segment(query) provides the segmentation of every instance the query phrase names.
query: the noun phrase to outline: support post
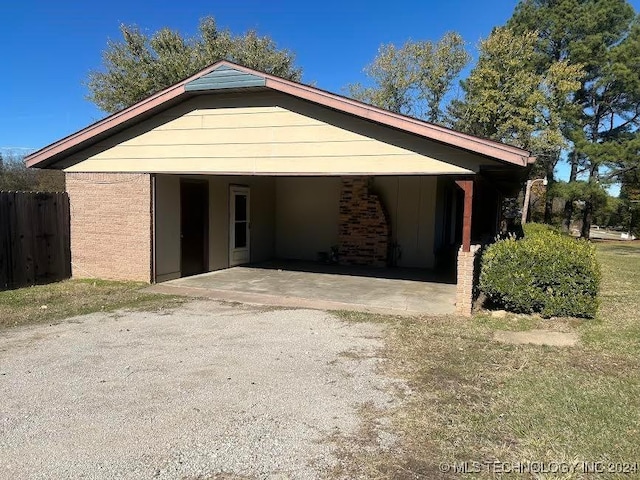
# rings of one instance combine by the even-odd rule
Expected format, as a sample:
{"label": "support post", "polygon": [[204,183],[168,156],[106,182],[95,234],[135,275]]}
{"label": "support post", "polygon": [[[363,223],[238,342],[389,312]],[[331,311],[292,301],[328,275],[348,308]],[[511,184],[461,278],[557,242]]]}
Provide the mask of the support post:
{"label": "support post", "polygon": [[532,180],[527,180],[526,184],[525,195],[522,212],[521,221],[522,225],[526,224],[527,220],[530,200],[531,191],[533,182]]}
{"label": "support post", "polygon": [[477,246],[472,249],[471,244],[472,209],[473,203],[473,185],[474,181],[471,179],[456,180],[457,186],[463,190],[464,194],[463,224],[462,235],[462,244],[457,259],[457,277],[456,300],[456,312],[465,316],[470,316],[472,312],[475,272],[475,258],[477,251]]}
{"label": "support post", "polygon": [[456,184],[463,190],[464,194],[463,226],[462,233],[462,252],[469,252],[471,244],[471,232],[472,216],[473,194],[473,180],[456,180]]}

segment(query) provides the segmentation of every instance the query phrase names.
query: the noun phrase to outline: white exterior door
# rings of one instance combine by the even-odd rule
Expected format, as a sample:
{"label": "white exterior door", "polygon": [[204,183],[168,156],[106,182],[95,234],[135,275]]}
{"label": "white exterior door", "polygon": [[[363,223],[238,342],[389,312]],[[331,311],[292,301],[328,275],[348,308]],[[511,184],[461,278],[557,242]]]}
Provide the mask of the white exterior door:
{"label": "white exterior door", "polygon": [[230,220],[229,230],[230,234],[229,243],[229,265],[232,266],[249,263],[250,259],[250,191],[248,187],[234,186],[230,186],[230,196],[229,200]]}

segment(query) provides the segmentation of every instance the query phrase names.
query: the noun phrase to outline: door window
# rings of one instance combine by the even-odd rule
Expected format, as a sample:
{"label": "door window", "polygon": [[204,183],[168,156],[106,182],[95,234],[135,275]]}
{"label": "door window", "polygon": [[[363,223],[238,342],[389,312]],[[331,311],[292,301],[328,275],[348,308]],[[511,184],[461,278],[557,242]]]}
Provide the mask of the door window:
{"label": "door window", "polygon": [[235,206],[234,210],[235,214],[234,225],[235,232],[234,239],[234,248],[245,248],[247,245],[247,229],[248,225],[247,212],[247,195],[245,194],[236,193],[234,196],[235,198]]}

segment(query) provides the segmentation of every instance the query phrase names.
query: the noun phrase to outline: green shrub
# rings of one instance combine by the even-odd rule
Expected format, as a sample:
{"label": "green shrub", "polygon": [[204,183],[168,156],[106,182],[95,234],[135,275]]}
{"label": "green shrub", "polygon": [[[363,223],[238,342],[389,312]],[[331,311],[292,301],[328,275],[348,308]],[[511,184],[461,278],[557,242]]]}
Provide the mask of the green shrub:
{"label": "green shrub", "polygon": [[529,236],[541,234],[554,233],[561,234],[558,230],[551,226],[546,224],[534,223],[527,223],[523,225],[524,235]]}
{"label": "green shrub", "polygon": [[525,226],[525,237],[519,240],[511,239],[501,240],[486,248],[481,258],[480,290],[486,294],[491,303],[517,313],[529,313],[540,312],[544,317],[559,316],[568,316],[592,318],[596,315],[600,273],[596,258],[595,247],[587,241],[573,239],[543,225],[530,224]]}

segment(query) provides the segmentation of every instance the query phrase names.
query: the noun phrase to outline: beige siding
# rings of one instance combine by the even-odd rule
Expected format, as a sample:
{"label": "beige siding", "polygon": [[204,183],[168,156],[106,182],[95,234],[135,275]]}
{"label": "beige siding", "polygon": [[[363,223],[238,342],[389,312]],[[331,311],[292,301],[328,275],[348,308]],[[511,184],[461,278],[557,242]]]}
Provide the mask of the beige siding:
{"label": "beige siding", "polygon": [[228,208],[229,202],[228,179],[223,177],[211,177],[209,185],[210,204],[209,215],[209,269],[213,271],[229,267],[228,255],[229,245],[229,212]]}
{"label": "beige siding", "polygon": [[242,96],[214,95],[197,97],[154,117],[72,157],[67,172],[145,172],[280,175],[300,174],[315,175],[360,174],[457,174],[474,172],[485,160],[480,157],[342,114],[282,95],[246,94]]}
{"label": "beige siding", "polygon": [[180,253],[180,180],[178,176],[166,175],[156,175],[156,199],[155,203],[156,209],[156,280],[160,282],[180,277],[181,262]]}
{"label": "beige siding", "polygon": [[258,177],[244,177],[210,176],[210,241],[209,264],[210,271],[229,267],[229,185],[236,185],[248,186],[250,190],[251,246],[251,262],[260,262],[273,258],[275,246],[275,179]]}
{"label": "beige siding", "polygon": [[375,177],[374,186],[382,199],[391,223],[392,241],[396,242],[400,249],[401,255],[398,261],[399,266],[408,267],[432,268],[434,264],[434,236],[436,193],[437,182],[436,177],[410,176],[398,177]]}
{"label": "beige siding", "polygon": [[[250,177],[209,176],[209,183],[209,271],[228,268],[229,226],[229,214],[228,210],[229,188],[230,184],[245,185],[251,187],[251,262],[258,262],[270,259],[274,256],[275,232],[275,182],[274,178]],[[156,186],[156,256],[157,281],[161,282],[180,277],[180,175],[157,175]]]}
{"label": "beige siding", "polygon": [[276,193],[275,178],[261,178],[253,178],[247,183],[251,188],[251,209],[250,213],[251,223],[251,262],[259,262],[271,259],[275,256]]}
{"label": "beige siding", "polygon": [[308,260],[316,260],[320,251],[328,252],[330,248],[338,243],[339,199],[341,182],[339,177],[282,177],[276,179],[276,254],[278,258]]}

